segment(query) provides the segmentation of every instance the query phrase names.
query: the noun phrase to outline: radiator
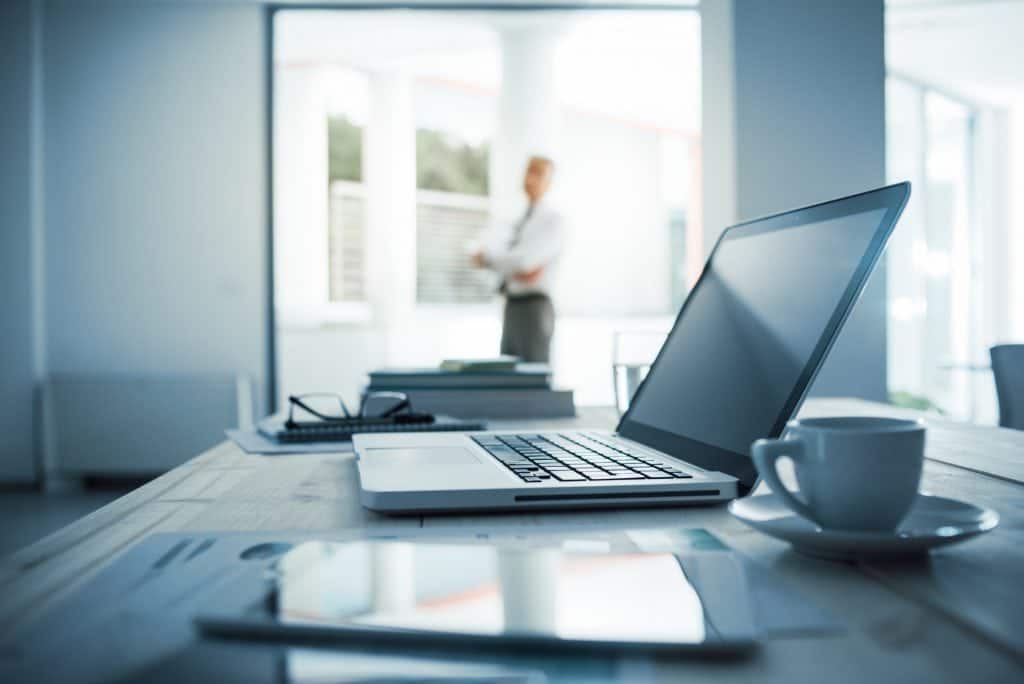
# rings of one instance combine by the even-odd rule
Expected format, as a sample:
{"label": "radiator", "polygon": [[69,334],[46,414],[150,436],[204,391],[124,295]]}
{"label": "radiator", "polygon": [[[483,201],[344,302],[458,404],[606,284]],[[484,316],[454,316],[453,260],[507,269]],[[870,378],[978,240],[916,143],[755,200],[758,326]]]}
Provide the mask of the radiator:
{"label": "radiator", "polygon": [[57,374],[48,379],[43,388],[44,433],[44,471],[48,478],[73,478],[87,476],[144,476],[160,474],[224,440],[224,429],[252,424],[252,385],[245,375],[109,375]]}

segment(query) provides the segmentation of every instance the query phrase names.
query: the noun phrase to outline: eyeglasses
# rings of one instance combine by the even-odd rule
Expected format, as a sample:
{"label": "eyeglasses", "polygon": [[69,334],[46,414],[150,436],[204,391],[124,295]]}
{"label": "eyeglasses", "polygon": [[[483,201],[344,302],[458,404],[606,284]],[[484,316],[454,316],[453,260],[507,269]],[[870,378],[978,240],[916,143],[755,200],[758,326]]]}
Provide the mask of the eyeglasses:
{"label": "eyeglasses", "polygon": [[[388,391],[366,393],[362,401],[356,416],[349,411],[341,396],[333,393],[312,393],[288,396],[289,410],[285,426],[291,428],[322,422],[329,422],[333,423],[351,421],[385,419],[400,417],[417,417],[421,415],[413,413],[410,399],[405,393]],[[339,412],[317,409],[310,405],[310,401],[325,399],[338,404]],[[318,419],[317,421],[302,421],[294,419],[297,408]],[[367,407],[379,403],[383,405],[383,410],[371,412]]]}

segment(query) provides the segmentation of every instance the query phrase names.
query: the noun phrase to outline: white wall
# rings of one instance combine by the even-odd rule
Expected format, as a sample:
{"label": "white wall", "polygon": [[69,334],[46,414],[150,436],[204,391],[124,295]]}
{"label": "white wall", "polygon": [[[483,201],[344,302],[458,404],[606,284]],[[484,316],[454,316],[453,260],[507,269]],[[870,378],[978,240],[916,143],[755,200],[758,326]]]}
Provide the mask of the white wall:
{"label": "white wall", "polygon": [[255,380],[258,407],[266,396],[267,338],[267,292],[266,40],[263,8],[257,5],[178,3],[141,4],[112,0],[84,3],[73,0],[54,0],[46,4],[44,50],[45,115],[46,307],[50,372],[134,372],[139,373],[246,372]]}
{"label": "white wall", "polygon": [[662,190],[660,162],[663,148],[659,131],[624,125],[620,122],[578,112],[566,112],[563,116],[561,152],[552,187],[558,191],[556,202],[566,221],[567,244],[561,264],[555,300],[562,314],[614,316],[674,314],[671,298],[671,269],[668,224],[669,212]]}
{"label": "white wall", "polygon": [[[818,0],[705,0],[702,12],[704,79],[704,204],[707,245],[711,246],[719,231],[732,219],[742,220],[881,186],[885,178],[883,0],[823,4]],[[856,396],[881,400],[886,398],[886,337],[884,268],[880,264],[812,389],[815,394]]]}
{"label": "white wall", "polygon": [[30,171],[31,61],[31,13],[29,0],[14,0],[0,4],[0,151],[0,248],[0,289],[4,308],[0,316],[0,467],[0,481],[30,481],[34,476],[33,451],[33,328],[31,286],[32,240]]}

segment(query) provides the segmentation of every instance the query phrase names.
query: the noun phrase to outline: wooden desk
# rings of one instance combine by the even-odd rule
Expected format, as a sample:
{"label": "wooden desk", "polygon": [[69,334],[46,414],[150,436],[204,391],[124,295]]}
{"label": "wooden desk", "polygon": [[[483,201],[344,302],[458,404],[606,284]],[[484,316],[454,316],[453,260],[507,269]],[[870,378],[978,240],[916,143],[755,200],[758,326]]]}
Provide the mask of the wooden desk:
{"label": "wooden desk", "polygon": [[[995,508],[1003,518],[998,529],[981,538],[934,553],[929,560],[899,565],[837,563],[807,558],[733,520],[723,506],[645,510],[387,518],[360,508],[351,454],[264,457],[245,454],[229,442],[221,444],[89,516],[0,562],[0,681],[6,672],[19,673],[20,635],[49,610],[56,609],[102,567],[147,536],[159,532],[303,530],[325,533],[374,527],[489,530],[525,525],[554,530],[600,525],[612,529],[674,526],[707,528],[731,546],[761,562],[846,624],[848,630],[840,636],[815,636],[769,641],[755,657],[741,662],[690,661],[674,659],[618,661],[603,673],[606,678],[676,680],[697,675],[715,681],[922,681],[937,682],[1024,681],[1024,432],[957,424],[930,417],[924,488],[933,493],[961,498]],[[151,669],[120,664],[132,640],[112,632],[96,635],[96,645],[110,652],[102,672],[80,672],[82,680],[117,677],[213,678],[276,681],[275,656],[281,646],[199,643],[197,639]],[[851,400],[810,400],[801,415],[879,414],[918,415],[886,406]],[[612,426],[616,417],[610,409],[589,409],[574,420],[529,423],[529,429]]]}

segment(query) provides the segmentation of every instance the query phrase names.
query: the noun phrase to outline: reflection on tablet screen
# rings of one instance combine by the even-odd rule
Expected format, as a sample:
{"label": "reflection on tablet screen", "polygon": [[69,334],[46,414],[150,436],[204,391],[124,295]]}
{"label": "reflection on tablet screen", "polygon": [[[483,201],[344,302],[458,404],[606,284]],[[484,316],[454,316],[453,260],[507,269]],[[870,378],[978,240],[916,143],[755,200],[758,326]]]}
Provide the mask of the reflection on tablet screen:
{"label": "reflection on tablet screen", "polygon": [[299,546],[282,558],[278,566],[278,621],[288,625],[311,625],[352,629],[362,628],[484,636],[522,636],[557,640],[697,644],[708,641],[713,631],[701,599],[676,556],[669,553],[624,553],[584,554],[555,549],[508,549],[486,546],[356,542],[352,543],[311,542]]}

